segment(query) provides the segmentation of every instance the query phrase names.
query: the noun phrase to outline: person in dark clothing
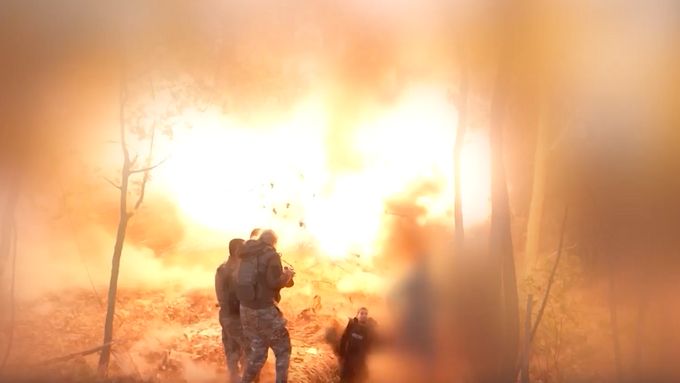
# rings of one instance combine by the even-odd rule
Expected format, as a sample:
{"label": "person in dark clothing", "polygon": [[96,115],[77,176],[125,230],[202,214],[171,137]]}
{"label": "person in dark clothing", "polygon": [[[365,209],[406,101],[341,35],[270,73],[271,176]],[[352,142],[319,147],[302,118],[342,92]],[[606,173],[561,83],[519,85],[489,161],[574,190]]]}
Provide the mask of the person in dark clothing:
{"label": "person in dark clothing", "polygon": [[364,307],[359,309],[356,318],[350,319],[344,332],[341,338],[339,349],[341,383],[355,383],[366,382],[368,378],[368,370],[366,360],[375,340],[375,329],[376,323],[373,319],[368,317],[368,310]]}
{"label": "person in dark clothing", "polygon": [[277,305],[281,298],[280,289],[293,286],[294,271],[282,268],[280,255],[276,250],[277,237],[273,231],[265,230],[261,235],[259,240],[250,240],[245,243],[239,255],[240,262],[237,280],[240,304],[240,313],[244,334],[249,342],[250,352],[248,363],[242,377],[242,383],[250,383],[256,378],[266,361],[269,347],[273,350],[276,358],[276,383],[286,383],[287,381],[291,352],[290,336],[286,327],[287,322]]}
{"label": "person in dark clothing", "polygon": [[240,369],[245,369],[246,361],[249,348],[243,333],[240,317],[240,303],[236,295],[235,287],[234,274],[237,268],[238,262],[237,254],[245,242],[241,239],[232,239],[229,244],[229,258],[217,268],[215,276],[215,290],[220,309],[219,314],[219,321],[222,328],[222,339],[227,366],[230,378],[230,382],[238,382],[240,378]]}
{"label": "person in dark clothing", "polygon": [[397,345],[428,361],[434,360],[434,337],[432,333],[433,309],[436,306],[433,301],[433,295],[427,261],[428,255],[421,255],[407,277],[396,284],[396,288],[391,292],[389,300],[394,311],[393,316],[397,318],[396,326],[400,335],[396,341]]}

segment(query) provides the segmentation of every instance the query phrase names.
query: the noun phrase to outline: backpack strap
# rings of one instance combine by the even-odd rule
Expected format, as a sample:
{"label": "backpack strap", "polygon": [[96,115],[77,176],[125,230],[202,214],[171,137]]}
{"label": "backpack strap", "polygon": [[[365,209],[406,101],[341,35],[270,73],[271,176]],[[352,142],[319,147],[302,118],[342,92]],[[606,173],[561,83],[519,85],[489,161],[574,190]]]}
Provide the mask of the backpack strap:
{"label": "backpack strap", "polygon": [[[256,256],[256,262],[255,295],[256,299],[261,297],[261,291],[269,288],[267,281],[267,276],[269,264],[273,256],[272,253],[277,254],[275,251],[269,251],[269,248],[262,253]],[[263,264],[263,269],[259,269],[261,264]],[[265,285],[260,289],[260,284]]]}

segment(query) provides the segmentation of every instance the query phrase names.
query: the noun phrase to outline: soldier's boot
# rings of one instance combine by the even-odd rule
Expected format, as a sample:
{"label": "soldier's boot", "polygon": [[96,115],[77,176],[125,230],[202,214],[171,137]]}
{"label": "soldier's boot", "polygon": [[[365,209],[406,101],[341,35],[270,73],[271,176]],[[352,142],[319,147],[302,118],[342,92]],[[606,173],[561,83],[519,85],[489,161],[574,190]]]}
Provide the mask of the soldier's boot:
{"label": "soldier's boot", "polygon": [[240,382],[240,375],[239,362],[242,356],[241,346],[235,337],[231,336],[227,339],[226,353],[227,365],[229,373],[230,378],[230,382]]}
{"label": "soldier's boot", "polygon": [[276,383],[287,383],[288,379],[288,373],[292,348],[289,334],[286,328],[283,327],[274,331],[272,342],[272,349],[276,358]]}
{"label": "soldier's boot", "polygon": [[265,343],[261,338],[255,338],[251,340],[251,352],[249,353],[247,366],[241,379],[241,383],[251,383],[259,381],[259,374],[267,359],[268,348]]}

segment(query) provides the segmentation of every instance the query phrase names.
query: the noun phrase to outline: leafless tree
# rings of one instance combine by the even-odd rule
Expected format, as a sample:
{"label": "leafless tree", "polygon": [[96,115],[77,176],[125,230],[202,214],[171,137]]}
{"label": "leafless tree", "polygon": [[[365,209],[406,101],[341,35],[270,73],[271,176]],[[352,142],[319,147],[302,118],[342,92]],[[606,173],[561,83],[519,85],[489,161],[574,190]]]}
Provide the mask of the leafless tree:
{"label": "leafless tree", "polygon": [[[149,132],[138,126],[133,129],[139,135],[148,140],[148,151],[144,165],[138,165],[138,155],[131,156],[127,141],[128,131],[132,129],[127,122],[126,107],[128,100],[126,75],[124,69],[120,82],[119,109],[118,119],[122,160],[122,165],[119,184],[107,179],[109,183],[119,190],[119,219],[112,259],[112,266],[109,285],[107,311],[105,322],[103,345],[101,351],[98,368],[101,377],[107,374],[111,351],[111,346],[113,338],[113,324],[120,266],[128,223],[143,203],[150,172],[155,168],[161,165],[163,161],[152,164],[154,145],[156,137],[156,125],[154,121]],[[129,200],[131,196],[130,181],[133,176],[142,176],[139,189],[136,193],[134,204],[130,206]]]}

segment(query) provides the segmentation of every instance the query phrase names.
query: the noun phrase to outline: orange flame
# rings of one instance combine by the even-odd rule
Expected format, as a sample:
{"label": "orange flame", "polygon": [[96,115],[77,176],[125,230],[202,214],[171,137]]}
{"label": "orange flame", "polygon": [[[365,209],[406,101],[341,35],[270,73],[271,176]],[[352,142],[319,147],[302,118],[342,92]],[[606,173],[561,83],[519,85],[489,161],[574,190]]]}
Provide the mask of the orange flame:
{"label": "orange flame", "polygon": [[[416,202],[428,211],[419,221],[445,220],[453,224],[453,150],[457,117],[444,88],[418,87],[407,91],[394,106],[374,114],[347,133],[357,167],[351,170],[335,171],[329,165],[328,151],[329,115],[324,104],[313,97],[299,104],[288,120],[261,126],[246,126],[216,111],[189,111],[186,115],[193,128],[179,133],[171,149],[172,157],[157,174],[165,188],[186,216],[198,225],[225,235],[243,236],[250,227],[270,227],[280,232],[282,248],[305,244],[330,257],[343,257],[353,253],[370,257],[380,252],[386,215],[385,201],[405,193],[411,185],[424,182],[439,185],[437,194],[423,196]],[[483,136],[473,130],[466,139],[463,155],[462,187],[466,224],[475,225],[485,220],[488,214],[489,172],[487,143]]]}

